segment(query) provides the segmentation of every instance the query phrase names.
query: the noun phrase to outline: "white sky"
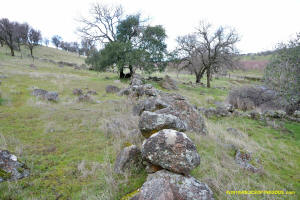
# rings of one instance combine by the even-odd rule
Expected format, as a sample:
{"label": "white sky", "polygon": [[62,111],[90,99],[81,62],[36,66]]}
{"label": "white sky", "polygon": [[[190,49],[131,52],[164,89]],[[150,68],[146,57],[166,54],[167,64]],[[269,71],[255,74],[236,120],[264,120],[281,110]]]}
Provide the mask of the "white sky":
{"label": "white sky", "polygon": [[[175,45],[175,37],[190,33],[194,31],[200,20],[205,20],[216,26],[223,25],[233,27],[237,30],[241,37],[238,47],[242,53],[263,51],[273,49],[278,42],[286,41],[295,35],[296,32],[300,32],[300,0],[109,0],[101,0],[100,2],[112,4],[122,4],[127,15],[139,12],[145,17],[150,17],[151,24],[155,25],[160,24],[165,27],[168,37],[167,42],[171,50]],[[79,39],[75,32],[77,25],[76,18],[81,15],[86,16],[91,5],[96,0],[0,0],[0,18],[8,18],[11,20],[21,22],[27,22],[35,28],[41,30],[43,37],[51,38],[55,34],[62,36],[65,41],[74,41]]]}

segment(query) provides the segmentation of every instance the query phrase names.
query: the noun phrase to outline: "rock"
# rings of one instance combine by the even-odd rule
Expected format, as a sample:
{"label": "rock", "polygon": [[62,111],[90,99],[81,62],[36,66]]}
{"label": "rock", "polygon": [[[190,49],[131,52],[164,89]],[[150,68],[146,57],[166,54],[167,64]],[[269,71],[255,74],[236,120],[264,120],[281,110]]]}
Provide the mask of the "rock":
{"label": "rock", "polygon": [[130,95],[130,91],[131,92],[129,88],[123,88],[125,89],[121,89],[118,93],[119,96],[123,96],[126,95],[126,96]]}
{"label": "rock", "polygon": [[166,75],[162,81],[160,82],[160,86],[165,89],[170,90],[178,90],[177,84],[175,80],[170,77],[171,76]]}
{"label": "rock", "polygon": [[213,200],[213,194],[211,190],[207,184],[200,182],[196,179],[192,177],[188,177],[170,172],[166,170],[161,170],[153,174],[148,175],[147,180],[143,185],[137,195],[131,199],[142,200]]}
{"label": "rock", "polygon": [[198,110],[187,101],[183,96],[176,94],[162,93],[162,91],[159,95],[161,100],[166,104],[170,105],[169,107],[156,111],[156,113],[161,114],[171,114],[178,117],[179,118],[184,122],[187,124],[187,130],[202,134],[208,134],[208,132],[205,124],[204,119]]}
{"label": "rock", "polygon": [[122,82],[119,80],[114,80],[114,83],[118,84]]}
{"label": "rock", "polygon": [[76,88],[73,90],[73,94],[79,96],[83,94],[83,93],[82,89]]}
{"label": "rock", "polygon": [[133,114],[136,115],[141,115],[143,111],[149,111],[153,112],[157,110],[164,109],[162,108],[166,108],[170,105],[167,104],[159,98],[151,97],[147,98],[143,100],[140,100],[133,108]]}
{"label": "rock", "polygon": [[87,93],[89,95],[97,95],[98,93],[94,90],[88,90]]}
{"label": "rock", "polygon": [[298,118],[300,118],[300,110],[296,110],[293,115],[293,117]]}
{"label": "rock", "polygon": [[145,168],[147,173],[149,174],[150,173],[154,173],[158,171],[164,169],[162,167],[155,165],[152,164],[152,163],[145,161],[143,161],[144,166],[147,166]]}
{"label": "rock", "polygon": [[57,102],[58,100],[58,93],[56,92],[48,92],[45,97],[47,97],[45,98],[49,101],[52,101]]}
{"label": "rock", "polygon": [[56,92],[49,92],[45,90],[41,89],[34,89],[34,92],[33,90],[32,95],[40,98],[44,100],[53,101],[55,102],[58,101],[58,93]]}
{"label": "rock", "polygon": [[93,102],[93,100],[90,95],[86,94],[83,94],[81,95],[77,98],[78,103],[79,102]]}
{"label": "rock", "polygon": [[144,111],[141,116],[139,120],[139,128],[143,136],[147,138],[151,136],[153,134],[163,129],[174,129],[180,131],[185,131],[187,125],[181,120],[177,117],[173,115],[169,114],[158,114],[153,112],[145,111]]}
{"label": "rock", "polygon": [[244,134],[238,130],[234,128],[227,128],[227,132],[233,135],[233,136],[243,138],[244,136]]}
{"label": "rock", "polygon": [[134,75],[131,80],[130,85],[133,86],[138,86],[143,85],[143,82],[140,77],[138,77],[135,75]]}
{"label": "rock", "polygon": [[11,180],[15,180],[24,178],[29,176],[29,169],[24,165],[26,164],[21,163],[16,156],[10,153],[9,151],[5,150],[0,150],[0,184],[2,181]]}
{"label": "rock", "polygon": [[200,157],[194,144],[184,133],[180,132],[170,129],[164,129],[153,135],[149,138],[145,140],[142,146],[142,157],[146,160],[154,165],[156,165],[173,172],[188,175],[190,171],[196,167],[200,164]]}
{"label": "rock", "polygon": [[236,163],[240,165],[243,168],[254,173],[258,172],[261,170],[248,162],[252,161],[252,157],[250,153],[246,151],[237,150],[235,157],[235,159]]}
{"label": "rock", "polygon": [[250,111],[249,115],[250,113],[250,118],[255,120],[259,120],[261,118],[261,114],[257,111],[255,110],[254,110]]}
{"label": "rock", "polygon": [[114,172],[117,173],[123,173],[127,170],[132,170],[136,169],[138,170],[142,168],[143,168],[142,161],[141,152],[136,145],[131,145],[131,146],[125,147],[118,155],[115,162],[114,168]]}
{"label": "rock", "polygon": [[48,91],[41,89],[34,89],[32,93],[32,95],[37,97],[41,97],[45,96],[48,92]]}
{"label": "rock", "polygon": [[118,93],[120,90],[121,89],[116,86],[112,85],[107,85],[106,88],[106,93]]}

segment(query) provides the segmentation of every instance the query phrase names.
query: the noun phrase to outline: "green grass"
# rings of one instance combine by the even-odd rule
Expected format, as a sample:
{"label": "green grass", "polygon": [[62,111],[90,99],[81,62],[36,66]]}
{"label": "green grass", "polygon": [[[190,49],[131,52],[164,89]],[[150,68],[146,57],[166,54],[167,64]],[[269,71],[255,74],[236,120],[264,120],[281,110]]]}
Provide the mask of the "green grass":
{"label": "green grass", "polygon": [[[33,62],[31,58],[27,56],[13,58],[6,54],[7,50],[0,48],[0,74],[4,74],[8,77],[2,80],[0,106],[0,148],[9,150],[17,155],[31,170],[30,177],[14,182],[5,182],[0,184],[0,199],[118,199],[138,189],[144,182],[147,176],[145,171],[127,173],[121,176],[113,173],[114,162],[117,154],[124,145],[131,143],[140,146],[142,142],[142,137],[127,137],[131,129],[127,127],[137,128],[137,119],[130,114],[133,105],[130,99],[112,94],[105,94],[105,85],[112,84],[122,88],[128,86],[128,81],[114,82],[118,78],[117,74],[78,70],[68,67],[60,68],[54,64],[35,59],[36,70],[28,66]],[[225,194],[226,190],[287,190],[296,191],[296,195],[284,196],[283,199],[299,199],[300,184],[300,127],[299,123],[289,122],[284,123],[285,130],[275,130],[261,122],[239,117],[206,119],[209,131],[209,136],[203,136],[192,133],[187,133],[195,143],[201,157],[201,165],[192,171],[193,176],[209,185],[213,190],[216,199],[273,199],[278,196],[229,196]],[[248,84],[257,84],[257,82],[231,79],[224,77],[218,79],[214,78],[210,89],[203,86],[193,86],[181,84],[182,82],[195,81],[195,76],[187,74],[180,74],[178,92],[188,98],[190,102],[199,106],[212,107],[216,101],[224,101],[232,87]],[[225,144],[231,144],[243,149],[251,151],[254,157],[261,160],[263,168],[262,173],[255,174],[245,171],[235,164],[234,151]],[[84,63],[84,58],[73,54],[51,48],[40,47],[35,50],[36,56],[59,61],[73,62],[79,64]],[[99,92],[93,98],[102,103],[78,103],[71,91],[75,88],[89,88]],[[36,99],[31,94],[33,88],[40,88],[52,91],[58,91],[60,99],[58,103],[50,103]],[[243,138],[233,137],[225,130],[229,127],[237,128],[245,134]],[[247,72],[237,71],[236,74],[253,75],[261,75],[261,72]],[[154,74],[158,76],[170,75],[176,79],[176,73],[167,72]],[[122,122],[127,126],[121,127],[114,125],[114,121]],[[157,88],[162,89],[158,83],[150,82]]]}

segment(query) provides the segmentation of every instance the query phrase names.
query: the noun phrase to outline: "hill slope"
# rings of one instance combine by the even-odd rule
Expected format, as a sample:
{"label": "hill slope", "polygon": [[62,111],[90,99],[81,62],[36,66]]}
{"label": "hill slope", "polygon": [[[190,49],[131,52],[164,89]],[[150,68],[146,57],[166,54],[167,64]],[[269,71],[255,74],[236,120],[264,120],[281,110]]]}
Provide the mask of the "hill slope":
{"label": "hill slope", "polygon": [[[128,173],[122,177],[113,173],[113,166],[117,153],[129,143],[141,145],[142,137],[130,134],[133,130],[137,129],[137,118],[133,116],[131,110],[135,100],[111,94],[106,94],[105,86],[110,84],[125,88],[129,82],[117,82],[117,74],[96,72],[83,70],[75,70],[71,67],[59,67],[56,63],[47,62],[40,58],[75,63],[79,65],[84,63],[84,58],[74,54],[46,47],[39,47],[33,51],[37,58],[34,63],[35,67],[30,67],[32,60],[25,51],[23,58],[8,56],[4,48],[0,48],[0,75],[4,75],[8,78],[1,78],[0,90],[2,94],[0,109],[0,149],[7,149],[17,155],[31,170],[31,176],[16,182],[6,182],[0,183],[0,199],[118,199],[140,187],[145,180],[147,175],[145,171]],[[209,185],[212,189],[216,199],[272,199],[278,197],[274,195],[238,195],[226,195],[226,190],[281,190],[296,191],[296,195],[285,195],[285,199],[299,199],[300,184],[299,180],[300,162],[300,125],[292,122],[282,122],[283,129],[274,129],[263,122],[242,117],[206,118],[209,134],[205,136],[188,133],[189,137],[194,141],[201,157],[201,165],[191,172],[193,176]],[[214,87],[210,89],[203,87],[180,84],[177,92],[187,97],[192,104],[206,107],[215,106],[214,101],[224,101],[230,88],[237,85],[254,84],[258,82],[220,78],[212,82]],[[251,173],[240,168],[234,161],[234,151],[227,145],[233,145],[252,152],[253,156],[261,161],[263,168],[262,173]],[[30,94],[35,87],[59,92],[59,100],[56,104],[37,99]],[[78,102],[77,97],[72,94],[74,88],[92,89],[97,91],[93,102]],[[239,138],[231,135],[225,130],[230,127],[235,128],[243,132],[243,137]],[[186,82],[192,80],[193,76],[185,74],[179,74],[179,80]],[[157,83],[149,81],[157,88],[162,89]],[[165,74],[155,74],[160,77]]]}

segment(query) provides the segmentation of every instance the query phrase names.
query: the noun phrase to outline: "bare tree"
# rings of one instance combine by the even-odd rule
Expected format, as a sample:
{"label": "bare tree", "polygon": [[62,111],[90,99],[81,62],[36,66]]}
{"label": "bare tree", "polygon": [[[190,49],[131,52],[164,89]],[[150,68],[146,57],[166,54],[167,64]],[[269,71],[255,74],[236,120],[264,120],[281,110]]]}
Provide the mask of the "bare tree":
{"label": "bare tree", "polygon": [[181,54],[182,55],[179,55],[185,63],[184,69],[185,68],[187,68],[191,73],[195,74],[196,78],[196,83],[199,83],[205,71],[205,67],[204,67],[199,53],[197,49],[198,47],[199,49],[198,45],[197,36],[194,34],[190,34],[185,36],[179,37],[177,38],[178,48],[178,49]]}
{"label": "bare tree", "polygon": [[207,76],[207,87],[210,87],[211,74],[217,72],[222,66],[227,65],[233,65],[233,59],[235,54],[237,54],[237,50],[234,45],[240,40],[235,30],[231,29],[227,29],[222,26],[215,30],[212,30],[211,24],[203,22],[199,22],[201,23],[197,29],[197,52],[200,56],[203,67],[204,66]]}
{"label": "bare tree", "polygon": [[34,47],[39,45],[39,44],[42,39],[41,32],[38,30],[36,30],[30,27],[28,33],[28,35],[26,45],[29,48],[31,56],[34,60],[33,53],[33,49]]}
{"label": "bare tree", "polygon": [[101,43],[105,43],[115,41],[116,37],[116,27],[117,25],[120,21],[123,14],[123,10],[121,6],[113,7],[111,7],[97,3],[92,6],[92,8],[90,11],[90,18],[82,18],[78,20],[81,24],[81,25],[77,30],[80,35],[84,38],[91,41],[100,41]]}
{"label": "bare tree", "polygon": [[11,56],[12,56],[16,55],[14,54],[15,40],[15,25],[14,23],[9,21],[7,18],[4,18],[0,20],[0,29],[1,37],[4,42],[9,48],[11,52]]}
{"label": "bare tree", "polygon": [[60,36],[56,35],[52,37],[52,41],[53,45],[57,48],[59,47],[62,40],[62,38]]}

